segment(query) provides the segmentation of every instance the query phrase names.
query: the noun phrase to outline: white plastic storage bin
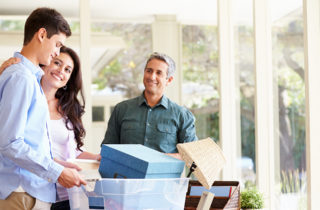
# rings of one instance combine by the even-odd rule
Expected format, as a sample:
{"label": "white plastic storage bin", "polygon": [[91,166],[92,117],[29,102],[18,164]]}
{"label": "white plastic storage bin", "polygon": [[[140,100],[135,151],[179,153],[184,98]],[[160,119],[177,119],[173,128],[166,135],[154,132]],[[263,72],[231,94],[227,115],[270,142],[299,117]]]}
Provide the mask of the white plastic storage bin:
{"label": "white plastic storage bin", "polygon": [[[95,192],[101,193],[104,198],[104,203],[105,209],[116,210],[120,209],[123,210],[127,210],[131,209],[138,210],[150,209],[159,210],[183,210],[185,202],[186,194],[188,186],[189,178],[169,178],[167,179],[104,179],[96,183]],[[102,190],[99,192],[100,188]]]}
{"label": "white plastic storage bin", "polygon": [[[183,210],[188,186],[189,178],[169,178],[167,179],[102,179],[95,184],[94,191],[81,192],[82,188],[76,188],[77,192],[71,190],[74,188],[68,190],[69,194],[70,204],[72,210],[78,210],[89,209],[89,206],[98,208],[100,207],[109,210]],[[99,199],[103,199],[103,206],[99,206],[102,200]],[[74,208],[74,206],[79,206],[79,208]],[[82,196],[89,196],[89,202],[87,197]],[[78,203],[82,205],[77,205]]]}

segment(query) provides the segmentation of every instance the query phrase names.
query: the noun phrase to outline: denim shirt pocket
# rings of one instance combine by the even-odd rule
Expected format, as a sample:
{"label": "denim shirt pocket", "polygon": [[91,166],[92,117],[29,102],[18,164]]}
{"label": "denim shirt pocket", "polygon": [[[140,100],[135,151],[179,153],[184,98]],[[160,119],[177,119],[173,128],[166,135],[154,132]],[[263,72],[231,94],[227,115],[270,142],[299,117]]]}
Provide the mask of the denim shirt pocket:
{"label": "denim shirt pocket", "polygon": [[171,125],[162,123],[158,123],[157,126],[156,125],[158,131],[162,133],[167,133],[169,135],[175,134],[173,135],[175,135],[177,130],[176,127],[175,127]]}
{"label": "denim shirt pocket", "polygon": [[171,150],[171,148],[176,146],[177,132],[177,128],[171,124],[159,123],[156,126],[156,132],[157,130],[156,136],[157,134],[156,139],[158,139],[158,142],[160,142],[160,147],[165,148],[167,148],[164,150]]}

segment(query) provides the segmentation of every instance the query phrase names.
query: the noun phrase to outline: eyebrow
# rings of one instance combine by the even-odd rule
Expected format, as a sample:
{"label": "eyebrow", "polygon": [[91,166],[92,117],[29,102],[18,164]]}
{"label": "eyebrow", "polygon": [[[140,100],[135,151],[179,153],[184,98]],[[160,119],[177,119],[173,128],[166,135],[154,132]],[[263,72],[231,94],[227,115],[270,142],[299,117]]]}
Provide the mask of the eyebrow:
{"label": "eyebrow", "polygon": [[149,70],[158,71],[165,72],[165,70],[159,69],[154,69],[150,67],[148,67],[144,69]]}
{"label": "eyebrow", "polygon": [[[55,59],[64,64],[64,63],[61,59],[57,58],[55,58]],[[67,65],[67,67],[73,69],[73,67],[69,65]]]}

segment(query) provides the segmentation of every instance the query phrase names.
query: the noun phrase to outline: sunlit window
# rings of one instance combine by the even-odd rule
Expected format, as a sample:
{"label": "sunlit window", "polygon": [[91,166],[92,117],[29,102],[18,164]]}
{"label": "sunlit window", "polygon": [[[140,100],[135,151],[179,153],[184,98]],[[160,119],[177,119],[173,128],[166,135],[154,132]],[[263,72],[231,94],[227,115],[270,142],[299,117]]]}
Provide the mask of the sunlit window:
{"label": "sunlit window", "polygon": [[[279,127],[278,154],[276,155],[277,159],[276,165],[278,165],[279,170],[276,171],[276,176],[279,177],[279,185],[278,208],[282,210],[287,209],[294,210],[307,209],[306,200],[306,189],[307,185],[306,174],[306,158],[305,129],[305,93],[304,70],[303,18],[302,1],[291,1],[290,9],[285,8],[277,14],[273,15],[272,29],[273,41],[273,67],[277,76],[278,91]],[[274,8],[279,8],[278,4],[274,4]]]}
{"label": "sunlit window", "polygon": [[219,139],[219,88],[218,84],[219,80],[218,67],[217,28],[216,26],[190,25],[185,25],[182,30],[183,36],[183,81],[182,85],[183,99],[183,104],[192,111],[196,119],[196,127],[197,135],[199,139],[210,137],[218,141]]}
{"label": "sunlit window", "polygon": [[255,153],[256,155],[255,146],[255,82],[254,59],[254,51],[253,20],[253,15],[252,0],[244,0],[242,1],[236,1],[233,8],[235,16],[234,25],[234,36],[235,70],[239,77],[240,105],[241,127],[241,157],[238,161],[241,168],[241,183],[243,187],[250,187],[256,184],[256,168]]}

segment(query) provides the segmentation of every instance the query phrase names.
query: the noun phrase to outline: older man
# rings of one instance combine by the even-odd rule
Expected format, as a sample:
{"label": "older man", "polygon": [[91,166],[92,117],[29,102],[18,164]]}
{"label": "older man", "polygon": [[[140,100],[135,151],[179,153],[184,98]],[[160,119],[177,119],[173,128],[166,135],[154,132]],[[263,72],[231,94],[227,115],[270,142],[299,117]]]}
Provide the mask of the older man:
{"label": "older man", "polygon": [[190,142],[198,139],[195,130],[195,120],[193,114],[184,107],[180,106],[173,102],[164,95],[165,88],[172,82],[175,69],[175,64],[172,58],[164,54],[157,53],[153,53],[147,61],[144,71],[143,81],[145,89],[141,95],[135,98],[124,101],[116,105],[108,123],[108,127],[102,144],[141,144],[164,153],[169,153],[173,156],[178,157],[176,143]]}

